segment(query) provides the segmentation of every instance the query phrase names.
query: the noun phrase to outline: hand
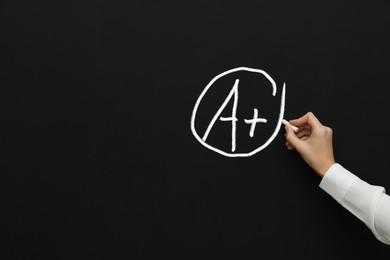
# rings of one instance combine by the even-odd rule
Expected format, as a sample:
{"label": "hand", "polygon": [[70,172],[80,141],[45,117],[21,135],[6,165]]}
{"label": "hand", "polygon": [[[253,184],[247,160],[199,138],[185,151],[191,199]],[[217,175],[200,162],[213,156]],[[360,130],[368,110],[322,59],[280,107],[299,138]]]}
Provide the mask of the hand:
{"label": "hand", "polygon": [[294,120],[290,120],[289,123],[298,127],[300,129],[296,134],[289,126],[285,126],[286,132],[286,143],[287,149],[292,150],[296,149],[300,154],[307,164],[315,170],[317,174],[323,177],[327,171],[335,162],[332,141],[332,129],[321,124],[319,120],[315,117],[313,113],[309,112],[300,118]]}

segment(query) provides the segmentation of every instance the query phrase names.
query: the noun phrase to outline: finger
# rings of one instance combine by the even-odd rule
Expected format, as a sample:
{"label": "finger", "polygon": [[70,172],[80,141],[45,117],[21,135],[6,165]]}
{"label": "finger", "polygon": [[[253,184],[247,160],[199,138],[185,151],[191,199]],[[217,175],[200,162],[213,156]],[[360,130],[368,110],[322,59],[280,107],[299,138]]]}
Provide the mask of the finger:
{"label": "finger", "polygon": [[306,136],[309,137],[311,135],[311,131],[306,129],[300,131],[295,135],[300,139]]}
{"label": "finger", "polygon": [[312,126],[311,126],[307,124],[305,125],[300,127],[299,129],[303,129],[302,130],[304,129],[312,131],[310,130],[312,130]]}
{"label": "finger", "polygon": [[293,150],[296,149],[292,146],[287,146],[287,149],[289,150]]}
{"label": "finger", "polygon": [[298,127],[305,126],[303,125],[308,125],[314,127],[321,126],[321,124],[319,120],[317,118],[312,112],[308,112],[303,116],[297,119],[291,120],[290,119],[289,123]]}
{"label": "finger", "polygon": [[299,140],[304,141],[310,138],[309,137],[309,136],[305,136],[303,137]]}
{"label": "finger", "polygon": [[286,139],[289,143],[292,146],[296,148],[298,146],[299,146],[301,141],[300,140],[296,135],[294,131],[289,126],[285,126],[286,134]]}
{"label": "finger", "polygon": [[294,150],[295,148],[288,142],[285,143],[287,149],[290,150]]}

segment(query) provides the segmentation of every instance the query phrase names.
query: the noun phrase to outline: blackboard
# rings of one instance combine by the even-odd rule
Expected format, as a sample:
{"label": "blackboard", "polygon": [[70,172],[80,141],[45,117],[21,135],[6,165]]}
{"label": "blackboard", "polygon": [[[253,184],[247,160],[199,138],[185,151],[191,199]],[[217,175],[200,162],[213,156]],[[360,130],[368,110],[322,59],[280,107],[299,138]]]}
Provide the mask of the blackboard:
{"label": "blackboard", "polygon": [[[1,145],[1,174],[0,255],[2,259],[269,259],[382,259],[390,254],[389,247],[377,241],[367,227],[318,187],[320,179],[303,161],[296,152],[286,150],[283,127],[266,148],[248,157],[228,157],[207,148],[192,133],[190,123],[196,101],[213,78],[228,70],[244,67],[262,70],[270,75],[278,88],[276,95],[264,98],[258,111],[259,116],[265,116],[273,98],[280,100],[282,86],[286,85],[284,118],[292,120],[311,110],[324,124],[333,128],[335,156],[338,162],[367,182],[390,189],[390,174],[388,168],[388,136],[390,35],[390,4],[386,1],[119,1],[4,1],[0,4],[1,62],[0,85]],[[214,114],[233,86],[234,77],[225,92],[216,95],[203,110]],[[230,150],[230,122],[221,122],[221,135],[214,135],[215,141]],[[252,118],[254,107],[242,98],[251,96],[240,86],[239,113],[244,113],[241,105],[247,105],[245,119]],[[258,123],[255,136],[265,138],[270,134],[267,124]],[[221,116],[228,117],[232,106],[232,98]],[[206,119],[200,128],[203,133],[208,123]],[[251,149],[249,142],[237,147]],[[269,82],[258,83],[270,88]]]}

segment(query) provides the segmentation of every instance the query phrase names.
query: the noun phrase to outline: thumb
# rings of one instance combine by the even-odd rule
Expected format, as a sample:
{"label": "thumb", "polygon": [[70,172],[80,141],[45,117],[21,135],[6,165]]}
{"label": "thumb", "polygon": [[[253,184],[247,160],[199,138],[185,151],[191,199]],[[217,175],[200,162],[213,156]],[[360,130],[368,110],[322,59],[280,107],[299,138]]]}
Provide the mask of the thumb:
{"label": "thumb", "polygon": [[285,126],[286,134],[286,140],[295,148],[300,145],[301,140],[297,137],[294,131],[289,126]]}

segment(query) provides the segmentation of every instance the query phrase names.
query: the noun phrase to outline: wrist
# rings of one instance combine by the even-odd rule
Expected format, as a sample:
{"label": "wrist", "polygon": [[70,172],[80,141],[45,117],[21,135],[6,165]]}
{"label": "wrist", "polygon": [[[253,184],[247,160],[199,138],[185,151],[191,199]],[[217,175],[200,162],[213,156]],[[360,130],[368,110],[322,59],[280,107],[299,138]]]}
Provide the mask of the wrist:
{"label": "wrist", "polygon": [[332,166],[337,162],[334,161],[330,161],[325,163],[318,168],[317,172],[320,177],[323,178],[330,168]]}

